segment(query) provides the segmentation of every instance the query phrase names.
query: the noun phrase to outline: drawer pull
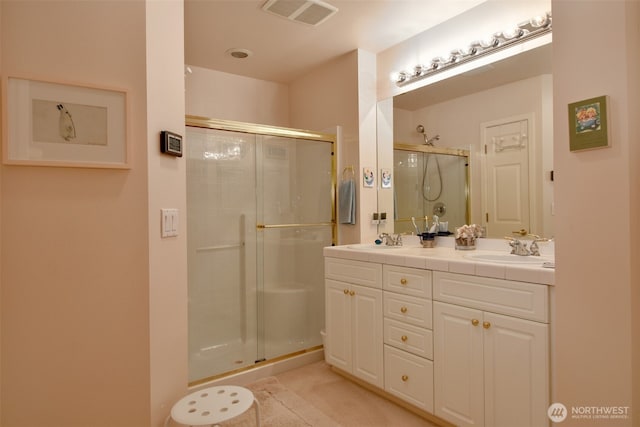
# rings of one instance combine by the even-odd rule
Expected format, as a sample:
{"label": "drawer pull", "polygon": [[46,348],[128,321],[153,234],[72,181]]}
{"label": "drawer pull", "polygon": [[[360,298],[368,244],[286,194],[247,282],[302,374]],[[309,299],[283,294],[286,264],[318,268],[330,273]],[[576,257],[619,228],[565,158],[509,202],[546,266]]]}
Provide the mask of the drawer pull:
{"label": "drawer pull", "polygon": [[355,295],[355,291],[351,290],[349,293],[350,296],[354,296]]}
{"label": "drawer pull", "polygon": [[343,291],[345,295],[348,295],[349,294],[349,290],[348,289],[344,289]]}
{"label": "drawer pull", "polygon": [[402,379],[403,382],[406,382],[408,380],[408,376],[406,375],[402,375],[401,379]]}
{"label": "drawer pull", "polygon": [[408,311],[407,307],[403,307],[405,306],[401,307],[400,311],[402,312],[400,313],[406,313]]}
{"label": "drawer pull", "polygon": [[403,278],[400,280],[400,282],[402,285],[406,285],[407,283],[407,279]]}
{"label": "drawer pull", "polygon": [[473,326],[477,326],[479,324],[479,320],[477,319],[472,319],[471,322]]}
{"label": "drawer pull", "polygon": [[486,321],[484,322],[483,323],[483,328],[488,329],[491,327],[491,323],[487,321]]}
{"label": "drawer pull", "polygon": [[409,339],[408,338],[406,335],[403,335],[401,338],[402,341],[405,342]]}

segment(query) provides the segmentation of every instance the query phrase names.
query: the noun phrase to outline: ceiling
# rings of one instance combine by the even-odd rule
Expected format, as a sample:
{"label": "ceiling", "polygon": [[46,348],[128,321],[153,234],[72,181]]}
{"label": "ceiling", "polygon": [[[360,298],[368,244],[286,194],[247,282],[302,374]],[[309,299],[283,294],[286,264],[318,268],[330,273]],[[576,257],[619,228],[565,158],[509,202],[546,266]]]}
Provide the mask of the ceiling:
{"label": "ceiling", "polygon": [[[185,63],[191,65],[274,82],[289,83],[325,62],[359,48],[372,53],[378,53],[455,16],[485,1],[481,0],[323,0],[340,10],[319,26],[312,26],[296,22],[265,12],[261,9],[267,0],[185,0]],[[253,53],[245,59],[233,58],[225,52],[233,48],[247,49]]]}

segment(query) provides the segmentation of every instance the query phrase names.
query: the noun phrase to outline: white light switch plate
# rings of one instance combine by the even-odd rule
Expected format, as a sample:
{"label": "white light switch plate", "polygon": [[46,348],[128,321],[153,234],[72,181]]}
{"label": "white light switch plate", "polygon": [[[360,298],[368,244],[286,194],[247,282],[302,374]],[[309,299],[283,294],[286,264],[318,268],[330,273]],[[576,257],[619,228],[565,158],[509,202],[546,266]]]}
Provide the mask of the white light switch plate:
{"label": "white light switch plate", "polygon": [[161,209],[161,236],[162,238],[178,236],[178,230],[179,222],[178,209]]}

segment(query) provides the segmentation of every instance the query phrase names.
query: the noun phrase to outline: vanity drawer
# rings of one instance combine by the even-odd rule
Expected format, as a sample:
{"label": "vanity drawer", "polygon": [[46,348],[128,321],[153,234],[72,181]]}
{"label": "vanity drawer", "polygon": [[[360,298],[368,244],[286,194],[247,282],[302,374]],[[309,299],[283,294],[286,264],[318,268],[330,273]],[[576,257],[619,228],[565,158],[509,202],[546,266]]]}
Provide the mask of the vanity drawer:
{"label": "vanity drawer", "polygon": [[433,333],[431,330],[417,327],[401,322],[390,319],[384,319],[384,343],[405,351],[409,352],[418,356],[433,360]]}
{"label": "vanity drawer", "polygon": [[497,279],[442,272],[434,272],[434,281],[433,296],[435,300],[512,316],[537,321],[548,323],[549,319],[548,306],[548,286],[507,280]]}
{"label": "vanity drawer", "polygon": [[425,298],[432,298],[432,272],[429,270],[425,270],[388,265],[383,265],[383,289],[399,293]]}
{"label": "vanity drawer", "polygon": [[389,292],[384,292],[384,316],[396,320],[424,328],[432,329],[432,300],[403,295]]}
{"label": "vanity drawer", "polygon": [[420,408],[433,413],[434,400],[433,389],[433,363],[431,361],[385,345],[384,352],[384,382],[386,391]]}
{"label": "vanity drawer", "polygon": [[325,278],[381,289],[382,287],[382,265],[377,263],[372,263],[352,260],[348,260],[337,258],[325,257]]}

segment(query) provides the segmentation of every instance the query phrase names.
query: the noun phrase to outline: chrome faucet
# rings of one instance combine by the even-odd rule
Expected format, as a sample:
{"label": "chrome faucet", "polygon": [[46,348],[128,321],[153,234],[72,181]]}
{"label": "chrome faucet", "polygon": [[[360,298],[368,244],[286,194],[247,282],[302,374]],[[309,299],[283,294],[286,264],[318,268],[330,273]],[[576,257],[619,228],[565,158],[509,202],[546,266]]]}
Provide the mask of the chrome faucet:
{"label": "chrome faucet", "polygon": [[379,235],[379,239],[383,242],[388,246],[402,246],[402,238],[400,234],[395,235],[391,235],[387,233],[383,233]]}
{"label": "chrome faucet", "polygon": [[[525,256],[532,255],[532,254],[528,248],[527,250],[526,243],[523,242],[517,239],[512,239],[509,243],[512,249],[511,254],[519,255],[521,256]],[[539,256],[539,251],[538,254]]]}
{"label": "chrome faucet", "polygon": [[525,242],[511,237],[505,237],[505,239],[509,241],[509,244],[512,249],[510,253],[521,256],[540,256],[538,242],[544,242],[552,240],[552,239],[541,238],[540,236],[532,234],[526,235],[534,238],[528,248]]}

